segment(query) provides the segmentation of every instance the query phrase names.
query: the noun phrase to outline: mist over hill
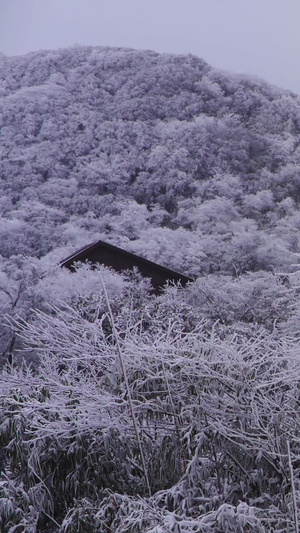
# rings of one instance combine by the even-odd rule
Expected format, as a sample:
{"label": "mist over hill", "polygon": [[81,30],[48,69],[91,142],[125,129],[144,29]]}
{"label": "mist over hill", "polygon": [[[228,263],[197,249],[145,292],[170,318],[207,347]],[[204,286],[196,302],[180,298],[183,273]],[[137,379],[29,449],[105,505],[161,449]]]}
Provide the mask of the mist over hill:
{"label": "mist over hill", "polygon": [[[277,533],[297,531],[300,500],[299,334],[300,180],[300,97],[259,80],[213,69],[200,58],[125,49],[74,47],[66,50],[42,51],[11,59],[0,54],[0,429],[0,527],[3,533],[18,531],[49,533]],[[137,272],[118,274],[101,266],[82,265],[73,273],[59,267],[59,262],[78,248],[99,238],[196,278],[186,288],[170,285],[160,297],[150,293],[148,283]]]}

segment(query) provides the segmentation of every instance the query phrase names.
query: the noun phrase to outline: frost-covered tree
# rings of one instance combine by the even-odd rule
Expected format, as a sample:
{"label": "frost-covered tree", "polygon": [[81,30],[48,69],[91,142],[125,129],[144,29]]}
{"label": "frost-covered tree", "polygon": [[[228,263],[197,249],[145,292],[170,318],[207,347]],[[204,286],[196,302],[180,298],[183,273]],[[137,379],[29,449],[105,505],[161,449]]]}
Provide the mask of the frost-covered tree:
{"label": "frost-covered tree", "polygon": [[[130,216],[135,200],[149,210],[159,209],[165,214],[154,224],[175,229],[182,226],[191,231],[197,247],[202,247],[197,229],[206,234],[216,233],[216,245],[211,245],[208,270],[217,271],[222,268],[216,251],[225,232],[217,220],[227,212],[224,223],[246,217],[256,221],[263,241],[276,240],[275,224],[286,216],[280,202],[290,202],[289,215],[298,208],[297,169],[299,165],[299,99],[294,95],[247,77],[227,74],[211,68],[201,59],[190,56],[159,55],[153,52],[103,48],[76,47],[71,49],[36,53],[16,58],[1,58],[1,138],[0,193],[6,200],[2,205],[4,254],[42,255],[66,242],[65,224],[71,224],[76,229],[85,226],[87,242],[96,240],[100,233],[115,242],[140,239],[139,231],[123,221]],[[246,268],[268,268],[269,261],[245,261]],[[286,269],[290,271],[295,261],[288,244]],[[24,211],[31,211],[31,203],[36,216],[36,224],[29,220]],[[227,241],[226,253],[232,254],[231,241]],[[37,210],[46,214],[44,220],[37,218]],[[231,272],[232,266],[224,262],[226,272]],[[7,236],[15,227],[14,239]],[[106,220],[115,216],[113,225]],[[140,227],[145,230],[145,219]]]}

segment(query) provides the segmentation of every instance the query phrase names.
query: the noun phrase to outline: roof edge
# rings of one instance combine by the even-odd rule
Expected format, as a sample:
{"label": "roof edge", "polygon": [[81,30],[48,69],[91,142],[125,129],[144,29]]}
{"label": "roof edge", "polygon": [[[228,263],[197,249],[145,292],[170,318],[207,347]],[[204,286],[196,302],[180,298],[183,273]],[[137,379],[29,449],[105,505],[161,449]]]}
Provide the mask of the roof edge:
{"label": "roof edge", "polygon": [[180,277],[184,278],[188,282],[193,282],[194,278],[191,277],[177,271],[170,269],[159,264],[149,260],[145,258],[111,244],[105,242],[105,241],[100,240],[89,244],[83,247],[67,257],[64,261],[60,262],[60,266],[68,268],[73,262],[80,261],[80,256],[84,254],[89,251],[91,251],[99,246],[102,246],[108,249],[120,252],[128,256],[136,258],[143,261],[147,265],[157,268],[163,272],[167,274],[172,274],[177,276],[175,277]]}

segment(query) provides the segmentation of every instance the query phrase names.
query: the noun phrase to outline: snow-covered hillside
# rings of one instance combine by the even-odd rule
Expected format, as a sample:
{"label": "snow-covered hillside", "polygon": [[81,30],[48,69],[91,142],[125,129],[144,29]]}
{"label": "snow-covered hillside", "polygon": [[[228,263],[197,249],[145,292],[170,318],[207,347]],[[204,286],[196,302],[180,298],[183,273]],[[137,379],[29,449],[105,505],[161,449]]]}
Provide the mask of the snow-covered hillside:
{"label": "snow-covered hillside", "polygon": [[192,56],[175,56],[121,49],[79,47],[55,52],[41,52],[14,58],[0,57],[1,183],[1,253],[5,258],[17,253],[41,256],[56,247],[84,245],[100,236],[174,268],[195,274],[210,272],[242,273],[248,270],[290,270],[300,249],[295,228],[299,226],[299,172],[300,98],[258,80],[221,72],[211,68],[202,60]]}
{"label": "snow-covered hillside", "polygon": [[[43,51],[16,58],[0,57],[0,350],[0,528],[3,533],[161,533],[298,532],[300,419],[299,414],[299,357],[300,97],[256,79],[215,70],[198,57],[168,55],[124,49],[76,47],[67,50]],[[60,261],[78,248],[100,238],[166,266],[196,277],[185,289],[170,285],[159,298],[149,292],[149,284],[137,272],[118,274],[103,267],[79,266],[74,274],[58,266]]]}

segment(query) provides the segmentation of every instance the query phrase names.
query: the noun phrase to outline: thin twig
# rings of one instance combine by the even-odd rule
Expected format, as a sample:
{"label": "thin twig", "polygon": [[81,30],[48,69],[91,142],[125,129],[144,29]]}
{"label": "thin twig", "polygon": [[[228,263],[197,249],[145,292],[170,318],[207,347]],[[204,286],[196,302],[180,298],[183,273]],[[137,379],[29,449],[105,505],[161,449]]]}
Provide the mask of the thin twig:
{"label": "thin twig", "polygon": [[293,500],[294,520],[295,529],[295,533],[299,533],[299,525],[298,518],[297,505],[295,487],[294,480],[294,476],[291,458],[290,447],[290,443],[287,439],[287,450],[289,466],[291,482],[292,496]]}
{"label": "thin twig", "polygon": [[138,425],[135,413],[131,394],[129,384],[125,363],[122,352],[117,331],[116,331],[114,319],[104,281],[101,275],[100,276],[103,288],[104,294],[108,309],[109,315],[110,320],[115,340],[120,362],[121,367],[124,378],[126,388],[128,397],[128,401],[132,418],[134,429],[140,452],[143,467],[144,475],[149,495],[150,498],[152,494],[150,486],[148,473],[144,454]]}

